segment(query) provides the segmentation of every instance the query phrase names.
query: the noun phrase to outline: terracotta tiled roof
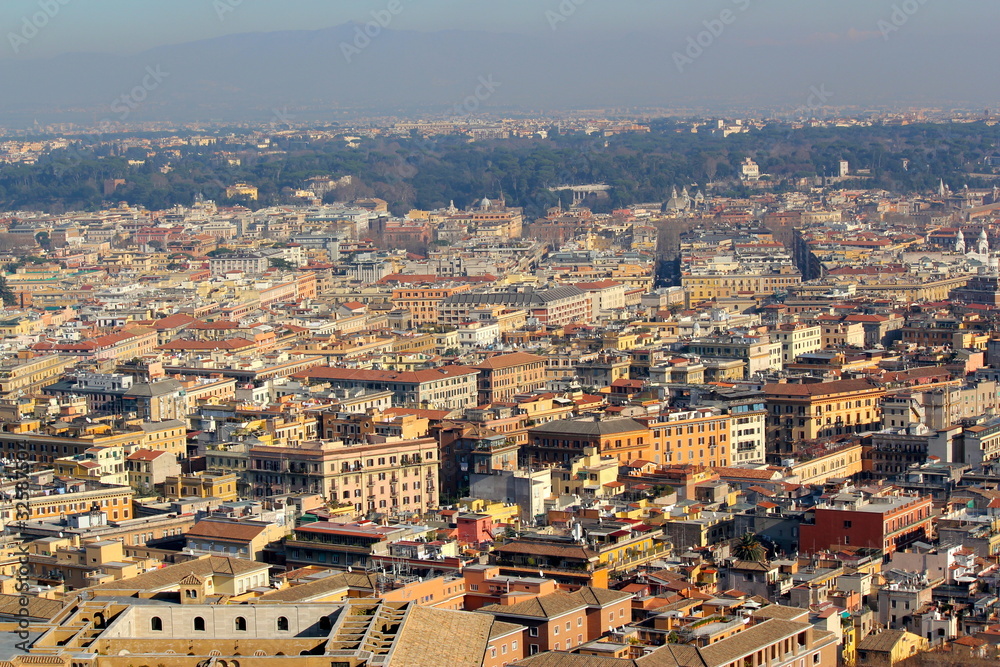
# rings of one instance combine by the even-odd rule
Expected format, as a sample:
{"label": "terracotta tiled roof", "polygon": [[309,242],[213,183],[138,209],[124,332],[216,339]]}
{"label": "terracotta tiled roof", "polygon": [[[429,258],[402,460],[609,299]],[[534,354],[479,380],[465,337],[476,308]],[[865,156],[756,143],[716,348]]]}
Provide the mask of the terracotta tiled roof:
{"label": "terracotta tiled roof", "polygon": [[295,373],[290,377],[297,378],[341,380],[379,381],[401,383],[413,383],[430,382],[451,377],[479,374],[476,369],[468,366],[444,366],[432,369],[413,371],[372,370],[325,367],[316,367]]}
{"label": "terracotta tiled roof", "polygon": [[205,520],[197,523],[185,534],[189,538],[223,539],[244,542],[249,542],[258,536],[265,530],[265,526],[247,524],[234,522]]}
{"label": "terracotta tiled roof", "polygon": [[765,385],[764,391],[768,396],[785,397],[798,397],[821,396],[866,391],[881,388],[867,379],[861,380],[841,380],[830,382],[806,383],[775,383]]}
{"label": "terracotta tiled roof", "polygon": [[480,667],[484,659],[494,620],[491,616],[472,612],[460,612],[413,605],[407,613],[392,654],[392,663],[412,667]]}
{"label": "terracotta tiled roof", "polygon": [[532,363],[546,363],[545,357],[522,352],[516,352],[509,354],[497,355],[489,358],[478,364],[472,367],[479,369],[492,369],[507,368],[520,365]]}
{"label": "terracotta tiled roof", "polygon": [[586,607],[588,603],[581,597],[560,591],[507,605],[499,604],[487,605],[479,610],[483,612],[504,616],[508,615],[552,619]]}

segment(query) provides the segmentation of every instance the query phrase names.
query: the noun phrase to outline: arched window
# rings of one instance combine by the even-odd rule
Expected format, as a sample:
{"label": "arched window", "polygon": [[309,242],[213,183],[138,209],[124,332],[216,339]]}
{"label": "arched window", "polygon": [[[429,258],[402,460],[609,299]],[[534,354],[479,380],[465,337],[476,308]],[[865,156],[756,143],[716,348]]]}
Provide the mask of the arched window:
{"label": "arched window", "polygon": [[199,631],[201,632],[205,631],[205,621],[203,617],[198,616],[194,618],[193,626],[195,631]]}
{"label": "arched window", "polygon": [[235,630],[238,631],[243,632],[247,630],[247,625],[245,617],[237,617],[235,620]]}
{"label": "arched window", "polygon": [[162,620],[159,616],[155,616],[151,618],[150,625],[152,631],[158,631],[156,632],[162,631],[163,628],[162,624]]}
{"label": "arched window", "polygon": [[277,618],[277,631],[288,631],[289,627],[288,619],[283,616]]}
{"label": "arched window", "polygon": [[328,616],[324,616],[319,619],[319,627],[321,631],[330,631],[332,628],[332,621]]}

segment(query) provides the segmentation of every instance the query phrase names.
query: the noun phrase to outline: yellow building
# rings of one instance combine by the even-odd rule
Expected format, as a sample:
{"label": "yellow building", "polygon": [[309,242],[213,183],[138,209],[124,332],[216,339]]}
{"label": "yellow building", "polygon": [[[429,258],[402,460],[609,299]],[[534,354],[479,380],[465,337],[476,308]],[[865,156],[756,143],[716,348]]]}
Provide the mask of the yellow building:
{"label": "yellow building", "polygon": [[239,183],[226,188],[226,197],[230,199],[235,198],[245,198],[256,201],[258,198],[258,188],[244,183]]}
{"label": "yellow building", "polygon": [[779,273],[771,274],[759,274],[716,272],[694,273],[682,276],[681,285],[687,290],[692,302],[731,297],[741,293],[752,293],[756,295],[771,295],[778,291],[787,291],[801,284],[801,274],[791,267],[783,267]]}
{"label": "yellow building", "polygon": [[492,518],[494,524],[515,524],[520,522],[520,507],[515,504],[506,504],[501,502],[478,499],[473,499],[467,503],[463,500],[463,507],[467,506],[469,512],[488,515]]}
{"label": "yellow building", "polygon": [[9,360],[0,365],[0,395],[6,395],[17,392],[30,393],[62,375],[64,371],[76,363],[78,357],[57,355],[46,355],[27,359]]}
{"label": "yellow building", "polygon": [[172,500],[184,498],[216,498],[225,502],[237,500],[237,477],[235,473],[223,473],[208,471],[187,474],[168,476],[164,483],[164,495]]}
{"label": "yellow building", "polygon": [[904,630],[885,630],[879,633],[870,635],[857,644],[857,662],[866,666],[877,667],[892,667],[916,655],[929,649],[929,640]]}
{"label": "yellow building", "polygon": [[731,418],[717,409],[707,408],[698,409],[662,414],[657,421],[650,423],[652,449],[640,452],[639,458],[659,464],[685,464],[710,467],[728,467],[733,460],[732,444],[729,439]]}
{"label": "yellow building", "polygon": [[[93,485],[97,488],[69,493],[45,496],[35,496],[27,500],[29,519],[34,521],[58,518],[65,515],[78,514],[97,508],[106,513],[109,521],[127,520],[132,518],[132,499],[134,495],[133,489],[127,486],[107,486]],[[16,511],[13,502],[0,504],[0,518],[5,524],[14,520],[20,510]]]}
{"label": "yellow building", "polygon": [[885,393],[884,388],[864,379],[811,383],[775,383],[765,385],[764,389],[769,415],[769,426],[772,433],[780,442],[789,443],[829,436],[863,432],[881,428],[881,414],[880,403]]}
{"label": "yellow building", "polygon": [[128,474],[125,464],[126,455],[123,447],[119,446],[89,448],[79,455],[59,458],[53,462],[53,470],[55,475],[95,481],[105,484],[128,486]]}
{"label": "yellow building", "polygon": [[569,469],[553,469],[552,480],[553,493],[564,495],[577,495],[583,497],[605,498],[617,495],[624,491],[625,486],[617,481],[619,462],[615,457],[600,455],[596,448],[589,447],[584,450],[583,455],[571,461]]}
{"label": "yellow building", "polygon": [[806,461],[797,463],[791,466],[789,475],[799,477],[799,484],[806,486],[824,484],[827,480],[835,478],[848,478],[863,471],[862,454],[862,444],[853,445],[836,450]]}

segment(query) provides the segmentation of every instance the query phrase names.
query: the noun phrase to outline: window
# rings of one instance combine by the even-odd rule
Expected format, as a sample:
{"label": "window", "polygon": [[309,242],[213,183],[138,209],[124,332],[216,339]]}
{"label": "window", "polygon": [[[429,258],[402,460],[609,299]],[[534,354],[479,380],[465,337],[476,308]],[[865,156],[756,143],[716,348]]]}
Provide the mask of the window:
{"label": "window", "polygon": [[558,625],[554,625],[553,628],[553,633],[554,635],[558,635],[560,629]]}
{"label": "window", "polygon": [[193,627],[194,631],[203,632],[205,631],[205,622],[204,618],[199,616],[194,618]]}
{"label": "window", "polygon": [[478,584],[470,584],[470,590],[474,591],[478,591],[480,589],[479,588]]}
{"label": "window", "polygon": [[582,616],[577,618],[577,627],[581,627],[583,623],[583,619]]}
{"label": "window", "polygon": [[529,655],[533,655],[537,654],[539,650],[539,646],[536,644],[531,644],[529,647]]}
{"label": "window", "polygon": [[247,628],[246,618],[242,617],[237,617],[235,620],[235,630],[239,632],[245,632]]}
{"label": "window", "polygon": [[843,528],[848,529],[852,528],[852,521],[846,520],[843,523]]}
{"label": "window", "polygon": [[288,631],[289,627],[289,623],[287,618],[282,616],[277,619],[277,631]]}
{"label": "window", "polygon": [[150,625],[151,631],[160,632],[163,628],[162,624],[162,620],[159,616],[155,616],[151,618]]}
{"label": "window", "polygon": [[537,627],[530,627],[529,630],[529,636],[533,637],[537,637],[539,636]]}

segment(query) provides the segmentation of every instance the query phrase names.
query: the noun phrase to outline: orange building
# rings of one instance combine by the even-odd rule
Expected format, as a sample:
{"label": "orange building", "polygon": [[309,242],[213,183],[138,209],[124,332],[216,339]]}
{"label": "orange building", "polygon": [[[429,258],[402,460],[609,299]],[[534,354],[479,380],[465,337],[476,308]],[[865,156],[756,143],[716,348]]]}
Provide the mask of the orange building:
{"label": "orange building", "polygon": [[520,449],[523,463],[545,464],[549,462],[566,463],[582,454],[585,448],[594,447],[602,454],[614,456],[622,463],[636,459],[646,459],[653,454],[653,442],[651,430],[644,422],[629,418],[604,419],[597,416],[581,419],[564,419],[552,421],[530,429],[528,433],[528,443]]}
{"label": "orange building", "polygon": [[[674,464],[685,464],[708,467],[731,466],[732,454],[730,439],[730,416],[715,408],[697,408],[690,410],[663,414],[654,419],[648,420],[652,436],[652,453],[642,457],[657,463]],[[643,418],[636,421],[647,421]]]}
{"label": "orange building", "polygon": [[516,395],[529,393],[543,389],[546,383],[546,357],[520,352],[487,358],[482,364],[472,366],[480,371],[478,381],[478,400],[481,405],[497,402],[510,402]]}
{"label": "orange building", "polygon": [[411,312],[411,321],[413,326],[418,326],[426,324],[436,324],[438,319],[438,304],[446,297],[472,289],[473,285],[469,283],[442,287],[410,287],[410,286],[394,289],[391,302],[395,308],[407,310]]}

